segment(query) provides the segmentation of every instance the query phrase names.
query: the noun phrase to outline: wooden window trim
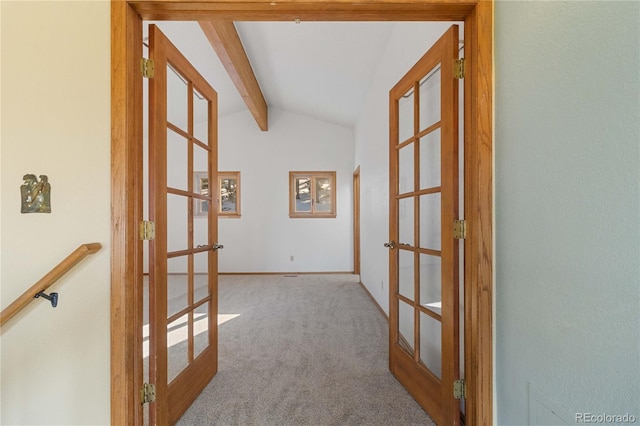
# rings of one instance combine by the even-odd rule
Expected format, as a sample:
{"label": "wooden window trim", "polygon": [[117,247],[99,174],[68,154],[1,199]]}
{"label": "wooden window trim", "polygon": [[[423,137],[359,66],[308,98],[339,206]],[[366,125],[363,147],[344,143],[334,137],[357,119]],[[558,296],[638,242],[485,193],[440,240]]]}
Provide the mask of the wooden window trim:
{"label": "wooden window trim", "polygon": [[[240,171],[219,171],[218,174],[218,216],[221,218],[241,218],[241,188]],[[236,180],[236,211],[222,211],[223,205],[222,180],[224,179],[232,179]]]}
{"label": "wooden window trim", "polygon": [[[336,171],[289,171],[289,214],[290,218],[336,218],[337,214],[336,203]],[[329,212],[319,212],[315,211],[315,180],[319,178],[325,179],[327,178],[331,179],[331,208]],[[311,212],[300,212],[296,210],[295,180],[299,178],[309,178],[311,181],[310,187],[311,193]]]}

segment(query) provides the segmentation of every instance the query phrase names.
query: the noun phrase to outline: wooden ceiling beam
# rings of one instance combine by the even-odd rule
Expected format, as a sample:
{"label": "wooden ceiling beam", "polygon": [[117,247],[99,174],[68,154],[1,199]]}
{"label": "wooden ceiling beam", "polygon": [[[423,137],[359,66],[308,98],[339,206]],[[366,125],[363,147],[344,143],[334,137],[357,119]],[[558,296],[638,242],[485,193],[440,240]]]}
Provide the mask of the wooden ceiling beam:
{"label": "wooden ceiling beam", "polygon": [[257,123],[260,129],[264,131],[268,131],[268,107],[234,24],[232,21],[199,21],[200,26],[214,49]]}

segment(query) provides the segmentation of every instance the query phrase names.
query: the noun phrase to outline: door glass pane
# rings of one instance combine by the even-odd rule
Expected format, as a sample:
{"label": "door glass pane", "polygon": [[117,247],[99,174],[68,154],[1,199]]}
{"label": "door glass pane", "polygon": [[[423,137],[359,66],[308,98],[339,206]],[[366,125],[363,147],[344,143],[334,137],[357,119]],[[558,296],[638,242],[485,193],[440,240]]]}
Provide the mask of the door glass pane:
{"label": "door glass pane", "polygon": [[420,247],[435,250],[441,250],[441,194],[439,193],[420,195]]}
{"label": "door glass pane", "polygon": [[420,189],[426,189],[441,186],[441,131],[439,128],[420,139]]}
{"label": "door glass pane", "polygon": [[399,199],[399,244],[406,244],[412,246],[414,245],[414,229],[415,225],[414,220],[415,215],[414,208],[414,197]]}
{"label": "door glass pane", "polygon": [[193,103],[194,125],[194,132],[193,136],[199,141],[208,145],[208,121],[209,103],[198,91],[194,89],[193,94]]}
{"label": "door glass pane", "polygon": [[187,124],[188,117],[187,113],[188,109],[188,87],[183,77],[169,65],[167,65],[167,120],[174,125],[186,132],[188,131]]}
{"label": "door glass pane", "polygon": [[[194,172],[206,175],[208,172],[208,156],[209,152],[205,149],[196,144],[193,144],[193,168]],[[200,193],[198,186],[196,181],[194,181],[194,192]]]}
{"label": "door glass pane", "polygon": [[315,203],[315,210],[318,212],[331,212],[331,198],[332,187],[330,178],[315,178],[315,192],[316,196]]}
{"label": "door glass pane", "polygon": [[441,259],[440,257],[423,254],[420,254],[420,304],[425,307],[441,315],[441,302],[442,298],[441,293]]}
{"label": "door glass pane", "polygon": [[414,155],[415,147],[413,142],[399,149],[399,161],[398,176],[399,194],[401,194],[414,191]]}
{"label": "door glass pane", "polygon": [[295,178],[294,183],[294,189],[296,196],[296,212],[311,212],[311,182],[310,178]]}
{"label": "door glass pane", "polygon": [[182,256],[174,258],[169,258],[167,261],[168,270],[167,281],[167,317],[170,317],[183,310],[188,307],[188,271],[187,262],[188,256]]}
{"label": "door glass pane", "polygon": [[414,101],[413,88],[411,88],[405,95],[398,100],[399,116],[399,139],[398,143],[401,143],[414,135]]}
{"label": "door glass pane", "polygon": [[420,130],[423,130],[437,122],[440,121],[441,113],[441,76],[440,67],[436,70],[421,80],[420,85],[420,104],[419,106],[420,110],[419,114],[420,120]]}
{"label": "door glass pane", "polygon": [[183,370],[189,365],[188,354],[188,319],[189,315],[185,314],[168,325],[167,334],[167,364],[168,384]]}
{"label": "door glass pane", "polygon": [[193,329],[194,345],[194,359],[209,346],[209,303],[207,302],[195,309],[194,314],[194,325]]}
{"label": "door glass pane", "polygon": [[[209,221],[205,211],[205,215],[195,216],[193,223],[193,238],[194,248],[201,246],[210,244],[208,235],[209,229]],[[201,201],[202,200],[197,200],[196,203]]]}
{"label": "door glass pane", "polygon": [[437,378],[441,379],[442,351],[442,328],[440,322],[426,314],[420,312],[420,359],[422,364],[434,374]]}
{"label": "door glass pane", "polygon": [[414,331],[415,327],[414,318],[414,310],[413,306],[407,304],[402,301],[398,301],[399,305],[399,339],[398,344],[411,354],[414,354]]}
{"label": "door glass pane", "polygon": [[167,187],[188,191],[188,140],[168,128],[167,133]]}
{"label": "door glass pane", "polygon": [[172,194],[167,194],[167,251],[170,252],[187,249],[188,239],[188,204],[189,198],[184,196]]}
{"label": "door glass pane", "polygon": [[414,252],[400,249],[399,252],[398,282],[399,293],[403,296],[408,298],[414,301],[415,285],[414,287],[415,282],[414,278],[415,276],[414,263],[415,265],[414,257],[415,259]]}
{"label": "door glass pane", "polygon": [[195,272],[194,279],[194,303],[198,303],[204,299],[210,297],[209,278],[208,271],[210,251],[194,254],[194,268]]}

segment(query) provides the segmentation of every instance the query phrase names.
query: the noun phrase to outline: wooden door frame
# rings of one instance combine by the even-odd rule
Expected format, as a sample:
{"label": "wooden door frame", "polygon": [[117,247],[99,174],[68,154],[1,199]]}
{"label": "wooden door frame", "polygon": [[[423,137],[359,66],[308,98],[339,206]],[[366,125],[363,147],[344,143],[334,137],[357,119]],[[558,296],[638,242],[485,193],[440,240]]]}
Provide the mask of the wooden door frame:
{"label": "wooden door frame", "polygon": [[142,20],[209,20],[213,19],[290,21],[295,19],[329,21],[464,21],[466,75],[465,82],[465,156],[465,212],[468,230],[465,245],[465,370],[467,389],[466,420],[469,425],[491,425],[493,421],[493,88],[493,0],[304,0],[173,0],[111,0],[111,119],[112,123],[111,172],[112,237],[111,246],[111,424],[141,424],[142,412],[139,401],[142,375],[140,360],[142,314],[142,242],[139,238],[139,225],[142,219],[142,105],[142,82],[140,74],[140,59],[142,55]]}
{"label": "wooden door frame", "polygon": [[360,229],[360,165],[353,172],[353,231],[354,254],[353,259],[354,265],[354,274],[360,275],[361,269],[361,264]]}

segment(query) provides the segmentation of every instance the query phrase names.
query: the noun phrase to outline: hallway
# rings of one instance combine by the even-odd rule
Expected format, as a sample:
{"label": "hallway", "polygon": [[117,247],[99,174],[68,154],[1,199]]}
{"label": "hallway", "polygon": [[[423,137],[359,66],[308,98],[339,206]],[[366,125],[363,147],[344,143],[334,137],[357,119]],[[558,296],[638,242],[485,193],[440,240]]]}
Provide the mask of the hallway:
{"label": "hallway", "polygon": [[219,314],[224,320],[219,327],[219,372],[177,424],[184,425],[426,425],[433,424],[427,415],[388,371],[388,323],[359,284],[356,275],[290,275],[246,275],[219,276]]}

